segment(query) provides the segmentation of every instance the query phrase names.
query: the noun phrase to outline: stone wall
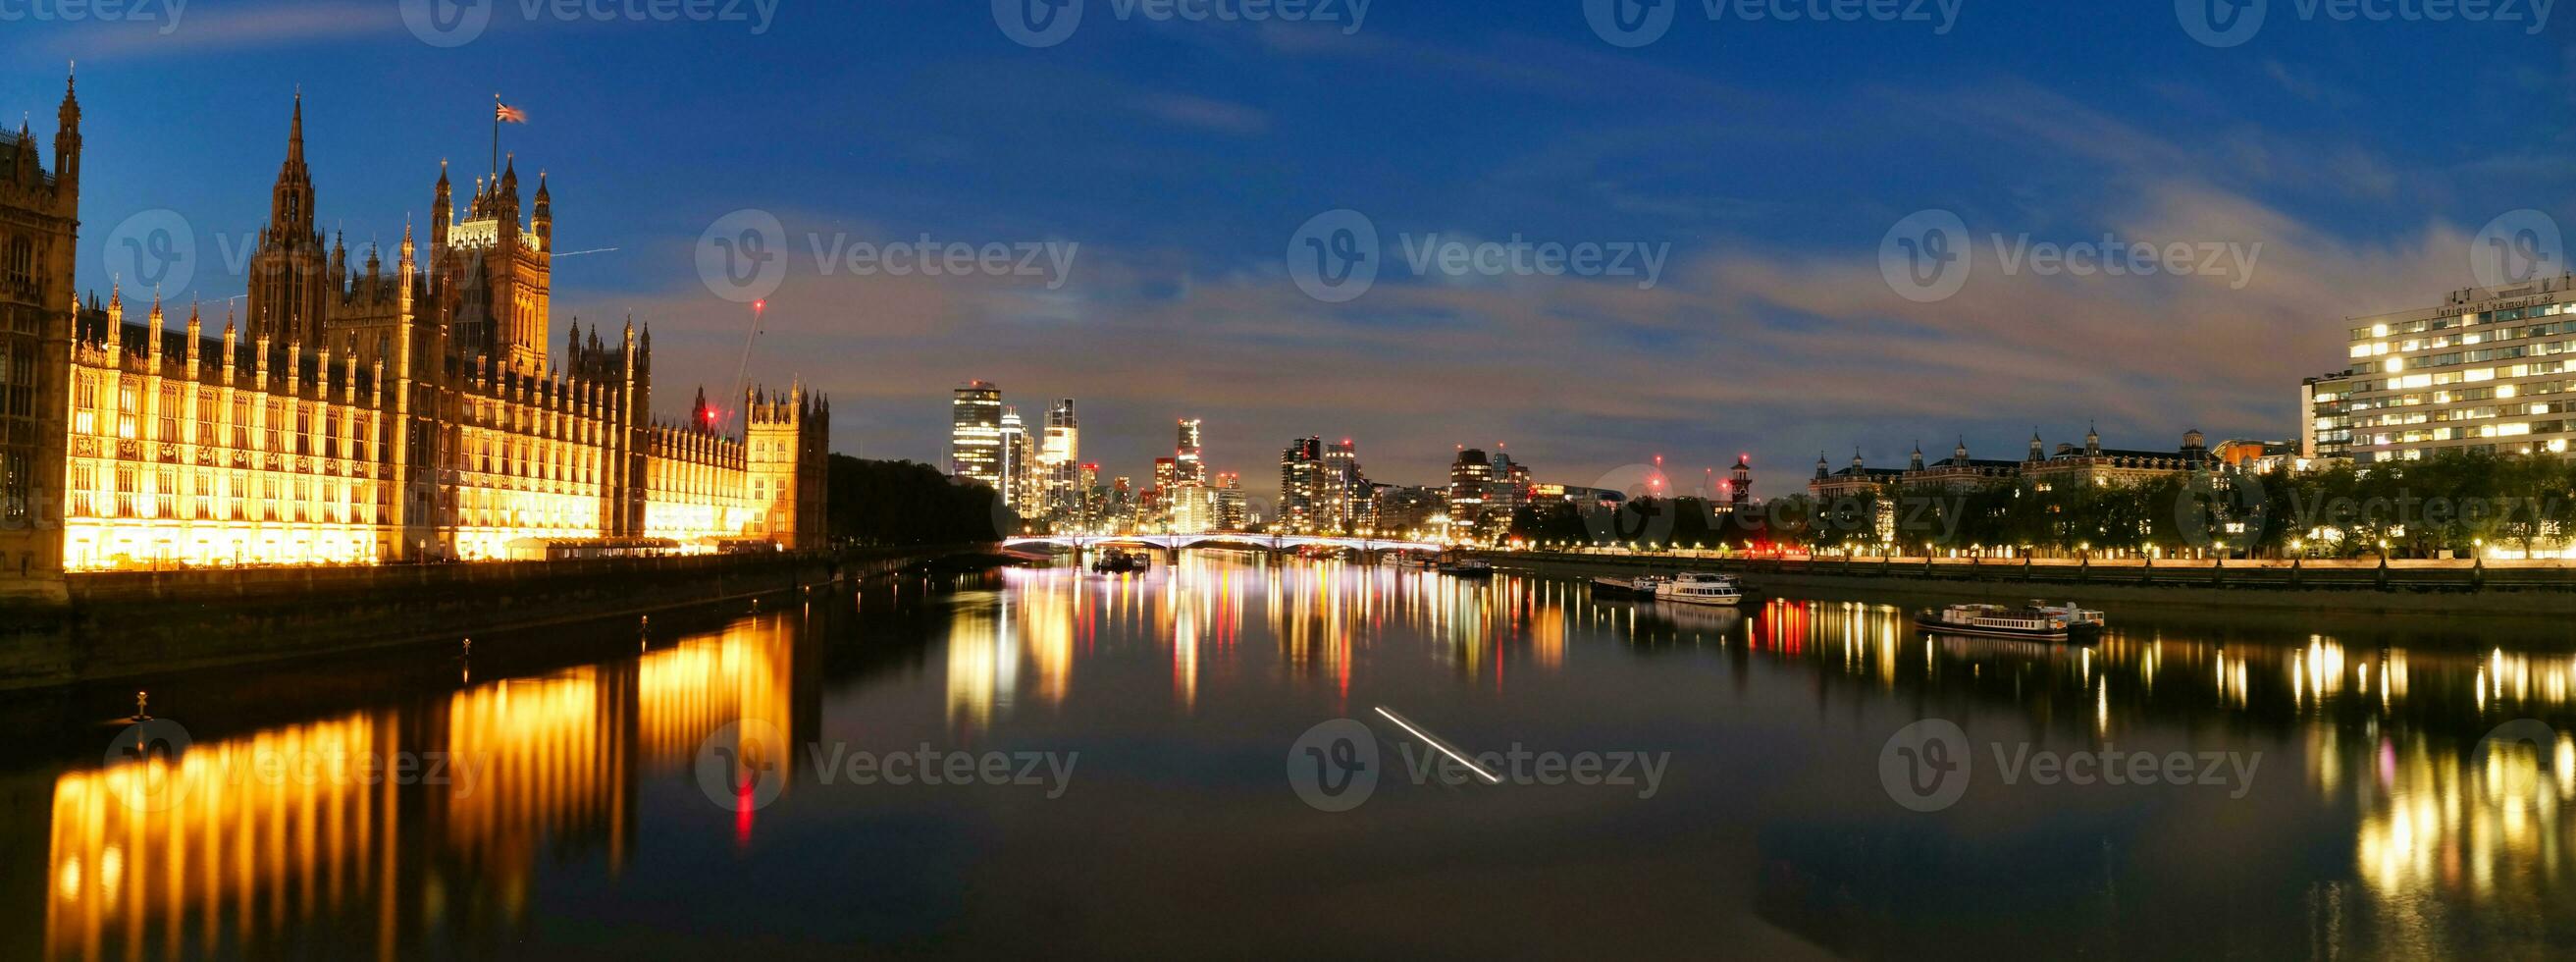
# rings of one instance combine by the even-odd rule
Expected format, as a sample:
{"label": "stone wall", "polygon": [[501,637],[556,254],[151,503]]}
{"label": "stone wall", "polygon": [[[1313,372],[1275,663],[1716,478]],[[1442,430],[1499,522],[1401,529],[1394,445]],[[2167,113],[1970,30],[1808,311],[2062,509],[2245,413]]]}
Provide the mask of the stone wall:
{"label": "stone wall", "polygon": [[276,659],[432,643],[458,643],[478,632],[655,611],[890,573],[950,552],[889,549],[835,554],[801,553],[575,561],[76,574],[68,577],[68,607],[14,610],[0,622],[0,689],[111,679]]}

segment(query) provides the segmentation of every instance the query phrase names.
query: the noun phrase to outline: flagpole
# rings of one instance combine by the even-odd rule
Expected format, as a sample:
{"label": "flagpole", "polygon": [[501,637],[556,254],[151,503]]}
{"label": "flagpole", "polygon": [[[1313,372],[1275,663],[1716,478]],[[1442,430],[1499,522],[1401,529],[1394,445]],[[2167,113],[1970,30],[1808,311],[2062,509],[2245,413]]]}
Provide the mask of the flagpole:
{"label": "flagpole", "polygon": [[492,148],[492,176],[497,180],[499,172],[498,167],[498,138],[500,127],[500,117],[501,97],[496,91],[495,96],[495,107],[493,123]]}

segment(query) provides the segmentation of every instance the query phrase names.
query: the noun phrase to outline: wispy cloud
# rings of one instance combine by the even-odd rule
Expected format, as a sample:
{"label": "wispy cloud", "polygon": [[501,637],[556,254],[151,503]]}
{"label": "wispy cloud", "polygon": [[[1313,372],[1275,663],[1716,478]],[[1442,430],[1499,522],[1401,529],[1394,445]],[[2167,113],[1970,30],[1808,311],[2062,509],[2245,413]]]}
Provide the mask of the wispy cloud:
{"label": "wispy cloud", "polygon": [[275,2],[222,4],[154,0],[126,5],[126,14],[118,18],[53,24],[53,29],[27,37],[27,45],[49,57],[107,59],[258,48],[365,35],[407,36],[395,3]]}
{"label": "wispy cloud", "polygon": [[1266,132],[1270,123],[1268,115],[1259,109],[1240,104],[1194,96],[1165,93],[1152,93],[1135,98],[1134,106],[1147,114],[1168,122],[1233,136],[1255,136]]}

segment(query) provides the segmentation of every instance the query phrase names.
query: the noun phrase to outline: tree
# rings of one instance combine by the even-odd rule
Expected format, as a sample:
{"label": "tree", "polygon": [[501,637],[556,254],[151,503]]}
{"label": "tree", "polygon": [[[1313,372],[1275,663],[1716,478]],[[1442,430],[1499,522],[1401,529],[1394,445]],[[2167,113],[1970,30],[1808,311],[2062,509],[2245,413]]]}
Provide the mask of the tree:
{"label": "tree", "polygon": [[836,542],[866,546],[984,543],[997,541],[1020,526],[1016,515],[1001,505],[998,495],[986,485],[953,481],[933,467],[908,461],[867,460],[835,454],[828,461],[829,531]]}

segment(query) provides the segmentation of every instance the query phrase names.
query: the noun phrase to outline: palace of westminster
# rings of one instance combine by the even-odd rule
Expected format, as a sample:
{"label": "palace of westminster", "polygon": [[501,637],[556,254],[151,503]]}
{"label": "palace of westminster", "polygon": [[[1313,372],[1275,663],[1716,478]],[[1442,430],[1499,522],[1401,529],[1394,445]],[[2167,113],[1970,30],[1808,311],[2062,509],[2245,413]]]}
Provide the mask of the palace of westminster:
{"label": "palace of westminster", "polygon": [[209,332],[195,308],[175,330],[157,302],[132,318],[120,292],[83,302],[74,292],[81,160],[80,107],[68,81],[48,173],[30,132],[0,133],[0,583],[58,578],[63,571],[200,565],[363,563],[720,549],[747,542],[806,548],[822,539],[829,403],[802,390],[745,392],[739,441],[700,391],[684,424],[657,423],[651,415],[651,336],[630,323],[615,336],[573,325],[559,356],[548,357],[552,203],[542,175],[524,220],[515,165],[477,187],[458,210],[442,164],[425,251],[407,229],[392,266],[373,253],[360,268],[315,228],[315,188],[305,160],[300,95],[270,213],[251,263],[244,322]]}

